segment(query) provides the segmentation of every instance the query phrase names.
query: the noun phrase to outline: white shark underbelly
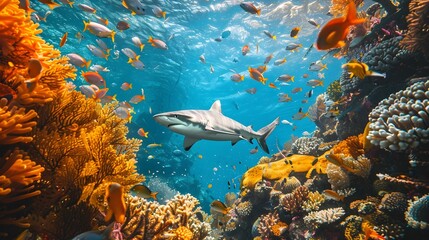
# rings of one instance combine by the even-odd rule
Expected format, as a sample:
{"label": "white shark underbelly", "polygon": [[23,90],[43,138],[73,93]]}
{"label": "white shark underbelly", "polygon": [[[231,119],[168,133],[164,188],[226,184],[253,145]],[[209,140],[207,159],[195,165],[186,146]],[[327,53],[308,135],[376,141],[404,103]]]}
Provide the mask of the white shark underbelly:
{"label": "white shark underbelly", "polygon": [[217,141],[230,141],[235,142],[242,139],[239,134],[226,134],[204,129],[201,126],[194,124],[186,126],[182,125],[174,125],[169,127],[169,129],[177,133],[196,139],[214,140]]}

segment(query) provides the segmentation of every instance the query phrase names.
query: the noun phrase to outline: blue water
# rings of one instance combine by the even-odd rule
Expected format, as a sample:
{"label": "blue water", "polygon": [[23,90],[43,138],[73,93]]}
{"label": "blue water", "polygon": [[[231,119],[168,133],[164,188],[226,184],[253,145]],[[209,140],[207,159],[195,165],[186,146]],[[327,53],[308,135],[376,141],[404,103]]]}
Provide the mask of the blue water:
{"label": "blue water", "polygon": [[[315,41],[318,30],[306,21],[311,17],[322,23],[327,21],[328,0],[318,2],[324,9],[308,10],[298,8],[296,16],[291,17],[288,8],[280,12],[279,7],[285,1],[260,1],[256,4],[264,9],[261,16],[252,15],[239,8],[239,1],[145,1],[147,16],[134,16],[117,1],[96,0],[92,1],[76,1],[74,8],[64,6],[54,9],[46,22],[40,22],[43,38],[57,47],[61,37],[66,31],[70,34],[67,43],[60,51],[64,54],[75,52],[111,70],[101,74],[106,80],[110,95],[117,94],[118,101],[127,101],[144,89],[146,100],[136,105],[129,136],[140,138],[136,131],[142,126],[149,134],[149,138],[144,140],[138,156],[138,170],[150,179],[151,175],[160,177],[173,188],[183,193],[190,193],[198,197],[206,210],[211,199],[223,199],[226,192],[232,191],[238,193],[240,180],[243,173],[258,162],[259,158],[267,155],[261,150],[252,156],[249,151],[257,145],[242,141],[232,147],[230,142],[201,141],[195,144],[189,152],[184,152],[182,147],[183,137],[154,122],[152,114],[183,109],[208,109],[215,100],[221,99],[223,114],[257,130],[279,117],[294,123],[298,127],[293,131],[291,126],[280,124],[267,141],[271,153],[277,153],[276,139],[281,147],[292,135],[299,136],[305,131],[313,132],[316,126],[307,118],[294,122],[291,117],[302,107],[305,112],[315,101],[316,97],[325,91],[330,82],[339,78],[342,61],[329,57],[323,61],[329,66],[325,71],[324,87],[315,87],[313,96],[305,105],[300,102],[311,88],[305,84],[308,79],[317,79],[317,72],[308,71],[309,64],[319,59],[326,53],[313,49],[304,61],[303,56],[311,44]],[[96,45],[96,37],[87,32],[83,32],[84,38],[80,43],[73,35],[83,30],[83,20],[97,21],[93,14],[83,12],[77,6],[81,2],[97,9],[97,15],[109,20],[109,28],[114,29],[118,21],[125,20],[131,24],[130,29],[117,33],[114,45],[110,39],[103,39],[109,47],[118,50],[127,47],[142,55],[140,59],[147,67],[143,70],[137,70],[127,63],[128,58],[121,53],[119,58],[106,60],[93,56],[87,48],[87,44]],[[264,76],[269,79],[265,86],[249,77],[247,68],[260,66],[271,52],[274,56]],[[295,75],[295,82],[288,86],[279,86],[280,90],[269,88],[267,83],[272,82],[281,74]],[[149,35],[164,40],[168,46],[167,52],[147,45]],[[167,20],[153,16],[150,5],[157,5],[167,12]],[[146,46],[141,54],[131,41],[132,36],[139,36]],[[230,80],[231,70],[246,75],[244,82],[236,83]],[[286,45],[292,42],[304,44],[302,49],[294,53],[285,50]],[[36,1],[32,5],[42,17],[50,8]],[[292,102],[278,103],[278,93],[287,93],[294,98]],[[231,35],[220,43],[213,40],[226,30],[231,30]],[[290,30],[297,26],[302,27],[297,40],[289,37]],[[132,83],[134,88],[125,92],[119,88],[124,81]],[[241,49],[247,43],[252,51],[246,56],[242,56]],[[161,143],[164,147],[152,149],[145,148],[149,143]],[[281,66],[274,66],[274,61],[286,57],[287,63]],[[267,30],[277,36],[277,41],[268,38],[262,31]],[[78,68],[79,76],[74,82],[77,86],[85,83]],[[258,92],[252,96],[243,90],[256,87]],[[296,94],[289,93],[296,87],[302,87],[303,91]],[[204,65],[198,60],[202,53],[208,62]],[[178,157],[172,153],[177,149],[183,151]],[[210,74],[210,64],[214,66],[215,72]],[[304,73],[311,75],[307,79],[301,78]],[[306,1],[295,1],[291,4],[301,4]],[[153,155],[154,159],[147,160],[148,155]],[[256,54],[257,43],[260,50]],[[235,57],[239,63],[232,62]],[[208,184],[214,185],[210,190]]]}

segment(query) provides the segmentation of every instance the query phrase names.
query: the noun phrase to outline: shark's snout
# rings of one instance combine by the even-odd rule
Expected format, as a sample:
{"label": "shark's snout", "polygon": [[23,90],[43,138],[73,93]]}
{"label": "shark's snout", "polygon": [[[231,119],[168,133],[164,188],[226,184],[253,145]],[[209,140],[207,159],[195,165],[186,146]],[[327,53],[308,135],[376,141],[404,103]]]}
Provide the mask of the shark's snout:
{"label": "shark's snout", "polygon": [[176,125],[183,125],[184,123],[174,114],[168,114],[165,113],[161,114],[157,114],[153,116],[154,120],[160,124],[166,127],[168,127]]}

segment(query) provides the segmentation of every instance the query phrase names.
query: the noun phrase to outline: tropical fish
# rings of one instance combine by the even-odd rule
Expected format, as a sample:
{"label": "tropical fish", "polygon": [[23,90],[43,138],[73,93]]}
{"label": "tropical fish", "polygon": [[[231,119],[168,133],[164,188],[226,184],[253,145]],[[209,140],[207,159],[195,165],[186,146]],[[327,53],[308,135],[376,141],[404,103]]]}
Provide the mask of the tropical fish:
{"label": "tropical fish", "polygon": [[279,98],[279,102],[288,102],[292,101],[292,100],[291,96],[290,98],[288,94],[283,94],[285,93],[281,94]]}
{"label": "tropical fish", "polygon": [[90,70],[98,72],[102,71],[103,72],[109,72],[110,70],[106,67],[104,67],[100,65],[92,65],[91,67],[90,65]]}
{"label": "tropical fish", "polygon": [[309,115],[308,111],[307,113],[303,113],[302,110],[302,108],[300,108],[298,112],[292,116],[292,119],[295,120],[300,120],[308,116]]}
{"label": "tropical fish", "polygon": [[140,56],[135,53],[132,49],[128,48],[125,48],[121,49],[121,52],[127,56],[129,58],[128,63],[131,63],[137,60],[139,60],[139,58]]}
{"label": "tropical fish", "polygon": [[153,6],[152,11],[156,17],[161,18],[159,17],[163,17],[165,20],[166,16],[166,12],[165,11],[161,11],[163,10],[157,6]]}
{"label": "tropical fish", "polygon": [[106,18],[103,18],[99,16],[95,15],[95,17],[99,23],[103,24],[103,25],[107,26],[109,22]]}
{"label": "tropical fish", "polygon": [[157,39],[155,39],[151,36],[149,36],[148,42],[151,43],[151,44],[153,47],[161,49],[166,50],[168,49],[168,45],[167,47],[166,43],[161,40]]}
{"label": "tropical fish", "polygon": [[112,30],[101,24],[94,22],[87,22],[83,21],[84,25],[84,28],[83,32],[85,32],[87,30],[94,35],[98,36],[99,37],[106,38],[110,37],[112,40],[113,43],[114,41],[115,31]]}
{"label": "tropical fish", "polygon": [[327,64],[323,64],[319,59],[318,61],[314,62],[311,63],[309,67],[309,70],[312,71],[320,71],[324,69],[327,69]]}
{"label": "tropical fish", "polygon": [[122,82],[121,89],[125,91],[126,91],[130,89],[132,89],[132,84],[128,83],[129,82],[124,82],[123,84]]}
{"label": "tropical fish", "polygon": [[210,72],[213,73],[214,73],[215,70],[214,69],[213,65],[210,65]]}
{"label": "tropical fish", "polygon": [[327,198],[332,199],[336,201],[344,201],[344,196],[342,195],[340,195],[335,191],[327,189],[328,190],[324,190],[323,193]]}
{"label": "tropical fish", "polygon": [[381,235],[374,230],[374,229],[368,221],[364,221],[361,225],[362,230],[365,236],[364,239],[366,240],[368,239],[383,240],[387,239],[382,235]]}
{"label": "tropical fish", "polygon": [[142,3],[138,0],[122,0],[122,5],[126,8],[131,11],[132,15],[144,15],[145,13],[145,9]]}
{"label": "tropical fish", "polygon": [[294,124],[292,123],[287,120],[282,120],[281,123],[283,124],[292,126]]}
{"label": "tropical fish", "polygon": [[[94,85],[85,85],[81,85],[79,88],[82,93],[88,98],[94,98],[95,94],[95,91],[99,89],[99,88]],[[93,87],[94,86],[96,87],[96,89]]]}
{"label": "tropical fish", "polygon": [[240,82],[244,80],[245,76],[243,75],[241,75],[237,73],[236,73],[232,75],[231,75],[230,79],[235,82]]}
{"label": "tropical fish", "polygon": [[246,54],[250,52],[250,49],[248,45],[244,45],[242,48],[242,55],[244,56],[248,55]]}
{"label": "tropical fish", "polygon": [[110,53],[111,49],[109,49],[106,43],[101,39],[96,39],[96,41],[99,47],[108,54]]}
{"label": "tropical fish", "polygon": [[277,66],[284,65],[282,64],[286,63],[286,58],[282,58],[284,59],[279,59],[274,62],[274,65]]}
{"label": "tropical fish", "polygon": [[357,76],[358,78],[362,80],[367,76],[383,77],[386,78],[386,74],[381,74],[376,72],[370,71],[368,65],[364,63],[360,62],[358,62],[355,58],[348,63],[342,65],[342,68],[349,72],[350,74],[350,78],[354,77],[352,76]]}
{"label": "tropical fish", "polygon": [[274,40],[278,39],[277,38],[277,37],[269,32],[270,31],[264,30],[263,33],[270,38]]}
{"label": "tropical fish", "polygon": [[365,19],[357,19],[356,7],[354,1],[349,1],[348,8],[346,16],[331,19],[330,21],[323,26],[318,35],[316,42],[316,48],[319,50],[327,50],[333,48],[339,48],[345,46],[345,40],[349,32],[349,26],[360,24],[365,22]]}
{"label": "tropical fish", "polygon": [[210,182],[207,187],[209,189],[211,189],[213,186]]}
{"label": "tropical fish", "polygon": [[307,84],[307,86],[315,87],[319,86],[323,86],[323,80],[311,79],[312,80],[308,80],[306,84]]}
{"label": "tropical fish", "polygon": [[122,31],[126,30],[130,28],[130,24],[127,22],[122,20],[120,21],[116,24],[116,28],[121,31]]}
{"label": "tropical fish", "polygon": [[40,74],[42,70],[43,69],[42,64],[38,59],[33,58],[29,60],[28,65],[27,72],[30,78],[35,78],[40,75]]}
{"label": "tropical fish", "polygon": [[139,70],[143,70],[145,67],[144,63],[138,59],[134,60],[130,63],[130,64],[135,68]]}
{"label": "tropical fish", "polygon": [[270,55],[266,57],[264,63],[265,65],[269,63],[274,56],[275,55],[271,54]]}
{"label": "tropical fish", "polygon": [[286,50],[294,52],[294,51],[298,51],[298,48],[302,47],[302,44],[292,43],[286,46]]}
{"label": "tropical fish", "polygon": [[204,158],[203,157],[200,153],[197,157],[200,159]]}
{"label": "tropical fish", "polygon": [[162,144],[153,143],[148,145],[147,144],[147,148],[151,148],[162,147]]}
{"label": "tropical fish", "polygon": [[144,132],[146,131],[142,128],[139,128],[138,130],[138,134],[143,137],[148,138],[148,136],[149,132]]}
{"label": "tropical fish", "polygon": [[309,90],[305,95],[305,97],[306,97],[310,98],[313,94],[313,89]]}
{"label": "tropical fish", "polygon": [[304,104],[308,102],[308,99],[302,99],[301,102],[302,103]]}
{"label": "tropical fish", "polygon": [[294,76],[286,75],[288,74],[284,74],[280,76],[276,79],[276,80],[284,82],[294,82]]}
{"label": "tropical fish", "polygon": [[124,197],[124,191],[123,186],[122,186],[118,183],[112,183],[107,187],[106,192],[106,201],[108,204],[108,208],[107,212],[105,216],[105,221],[108,222],[112,217],[113,216],[116,222],[120,223],[124,223],[125,219],[126,207]]}
{"label": "tropical fish", "polygon": [[255,88],[249,88],[251,89],[246,89],[245,91],[250,94],[252,94],[252,95],[256,93],[257,89]]}
{"label": "tropical fish", "polygon": [[69,5],[72,9],[74,3],[75,2],[73,2],[69,0],[60,0],[61,3]]}
{"label": "tropical fish", "polygon": [[248,70],[251,78],[264,84],[266,83],[267,79],[268,78],[264,78],[264,77],[257,69],[249,67]]}
{"label": "tropical fish", "polygon": [[320,24],[318,24],[314,19],[309,19],[308,22],[309,23],[317,28],[321,27],[320,26]]}
{"label": "tropical fish", "polygon": [[130,189],[130,192],[138,196],[139,197],[147,199],[148,198],[152,198],[155,200],[157,200],[157,196],[158,192],[153,192],[146,186],[142,184],[138,184],[134,186]]}
{"label": "tropical fish", "polygon": [[293,91],[290,91],[294,94],[302,91],[302,88],[298,87],[297,87],[291,90]]}
{"label": "tropical fish", "polygon": [[85,72],[81,71],[82,76],[88,83],[93,84],[97,86],[106,86],[106,83],[102,76],[97,72]]}
{"label": "tropical fish", "polygon": [[213,39],[217,42],[221,42],[222,40],[222,38],[218,38],[220,37]]}
{"label": "tropical fish", "polygon": [[78,7],[82,10],[86,12],[95,14],[96,13],[96,9],[95,9],[92,7],[85,4],[78,4]]}
{"label": "tropical fish", "polygon": [[210,210],[225,215],[228,213],[229,209],[224,203],[218,200],[214,200],[210,205]]}
{"label": "tropical fish", "polygon": [[129,102],[133,104],[136,104],[146,99],[145,98],[144,90],[142,87],[141,91],[142,93],[141,95],[137,95],[133,96]]}
{"label": "tropical fish", "polygon": [[131,122],[132,119],[131,112],[128,110],[129,108],[121,106],[117,108],[114,111],[116,116],[120,117],[119,118],[127,120],[129,122]]}
{"label": "tropical fish", "polygon": [[150,160],[156,158],[152,155],[148,155],[147,159]]}
{"label": "tropical fish", "polygon": [[108,60],[109,54],[104,52],[103,50],[93,45],[89,44],[88,46],[87,44],[87,47],[93,55],[97,56],[98,57],[103,58],[107,60]]}
{"label": "tropical fish", "polygon": [[297,36],[299,32],[301,29],[300,27],[294,27],[291,31],[290,36],[293,38],[297,38]]}
{"label": "tropical fish", "polygon": [[260,15],[261,13],[261,9],[257,9],[254,5],[253,3],[249,2],[242,2],[241,4],[240,2],[240,7],[247,12],[252,13],[250,14],[255,14]]}
{"label": "tropical fish", "polygon": [[199,59],[204,65],[206,62],[206,60],[204,55],[202,55],[204,54],[200,55]]}
{"label": "tropical fish", "polygon": [[99,90],[95,91],[95,94],[93,98],[97,101],[99,101],[106,95],[108,90],[110,89],[108,88],[105,88],[101,89],[97,89]]}
{"label": "tropical fish", "polygon": [[324,73],[318,72],[317,76],[318,74],[318,78],[322,79],[326,78],[325,77]]}
{"label": "tropical fish", "polygon": [[305,60],[307,56],[313,48],[314,46],[314,44],[311,44],[310,46],[303,57],[301,58]]}
{"label": "tropical fish", "polygon": [[138,36],[134,36],[136,37],[132,37],[132,39],[131,39],[133,43],[135,46],[140,48],[140,50],[141,52],[144,48],[145,44],[143,44]]}
{"label": "tropical fish", "polygon": [[262,74],[268,69],[267,66],[268,65],[261,65],[263,66],[258,66],[256,69]]}
{"label": "tropical fish", "polygon": [[250,154],[254,154],[258,152],[258,146],[254,146],[256,147],[250,150]]}
{"label": "tropical fish", "polygon": [[279,89],[274,83],[269,83],[269,85],[268,85],[270,88]]}
{"label": "tropical fish", "polygon": [[304,78],[308,78],[309,76],[310,75],[306,73],[305,75],[304,73],[302,77]]}
{"label": "tropical fish", "polygon": [[19,0],[19,8],[20,8],[26,11],[27,14],[29,15],[34,12],[34,10],[30,8],[30,0]]}
{"label": "tropical fish", "polygon": [[53,9],[57,7],[61,6],[61,5],[57,3],[52,0],[37,0],[40,2],[46,5],[51,9]]}

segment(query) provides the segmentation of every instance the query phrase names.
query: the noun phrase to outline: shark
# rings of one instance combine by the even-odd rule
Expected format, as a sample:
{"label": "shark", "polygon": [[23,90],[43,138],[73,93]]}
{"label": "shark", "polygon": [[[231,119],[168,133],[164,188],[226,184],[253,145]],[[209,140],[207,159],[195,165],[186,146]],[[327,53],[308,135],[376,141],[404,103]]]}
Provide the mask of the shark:
{"label": "shark", "polygon": [[253,131],[252,126],[246,126],[222,114],[221,105],[220,100],[216,100],[212,105],[209,110],[183,110],[161,113],[154,115],[153,117],[156,122],[174,132],[181,134],[185,136],[183,146],[186,151],[189,151],[194,144],[200,140],[229,141],[234,145],[241,140],[246,140],[251,143],[253,139],[256,139],[261,148],[267,153],[270,153],[266,141],[267,137],[272,133],[279,122],[279,116],[271,123],[257,131]]}

